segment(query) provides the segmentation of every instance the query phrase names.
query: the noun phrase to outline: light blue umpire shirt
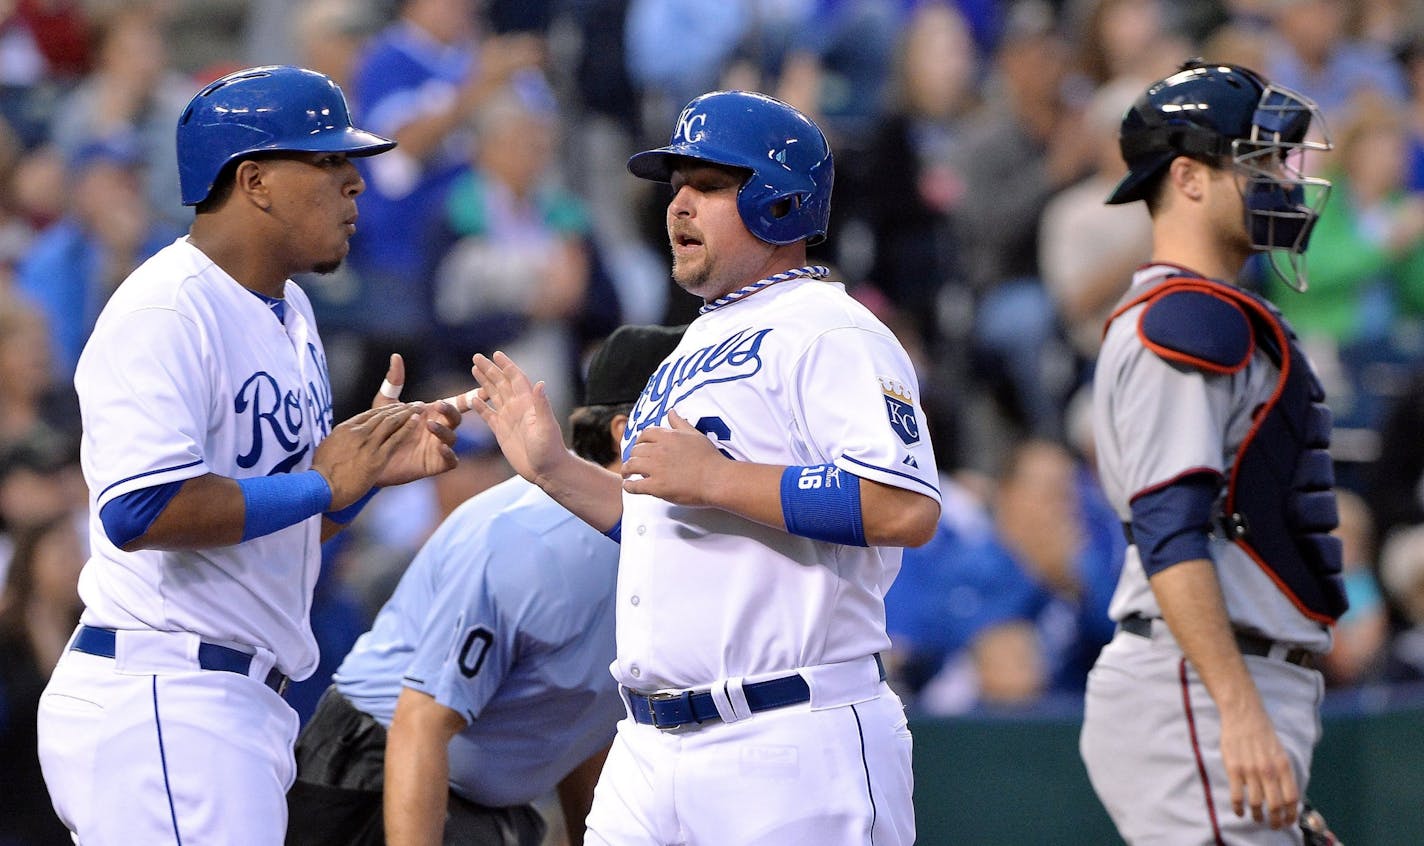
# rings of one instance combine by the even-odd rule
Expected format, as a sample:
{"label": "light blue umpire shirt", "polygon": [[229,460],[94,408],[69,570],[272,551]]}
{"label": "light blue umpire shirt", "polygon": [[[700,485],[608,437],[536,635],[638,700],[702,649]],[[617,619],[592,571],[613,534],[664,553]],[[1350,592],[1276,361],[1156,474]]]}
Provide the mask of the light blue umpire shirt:
{"label": "light blue umpire shirt", "polygon": [[618,545],[564,509],[533,485],[516,476],[468,500],[447,518],[418,553],[369,631],[360,638],[333,677],[337,688],[353,705],[389,728],[402,686],[418,690],[465,717],[469,725],[450,741],[450,789],[468,800],[489,807],[523,805],[546,795],[571,769],[610,742],[624,709],[609,667],[614,658],[614,601]]}

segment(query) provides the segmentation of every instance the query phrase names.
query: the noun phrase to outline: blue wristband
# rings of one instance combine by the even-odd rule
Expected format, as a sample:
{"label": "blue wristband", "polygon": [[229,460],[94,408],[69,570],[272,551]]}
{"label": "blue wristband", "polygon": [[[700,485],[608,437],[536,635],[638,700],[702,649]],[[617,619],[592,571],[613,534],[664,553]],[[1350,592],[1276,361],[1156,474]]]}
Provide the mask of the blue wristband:
{"label": "blue wristband", "polygon": [[245,508],[243,542],[295,525],[311,517],[322,513],[330,506],[332,494],[329,484],[316,469],[303,472],[248,478],[236,480],[243,494]]}
{"label": "blue wristband", "polygon": [[621,544],[621,517],[620,520],[607,530],[603,532],[604,535],[615,542]]}
{"label": "blue wristband", "polygon": [[868,547],[863,528],[859,478],[831,464],[811,466],[790,466],[784,471],[781,481],[781,503],[784,522],[789,533],[816,540],[852,546]]}
{"label": "blue wristband", "polygon": [[354,503],[338,511],[326,512],[324,516],[331,521],[344,525],[348,524],[354,519],[381,488],[374,485],[369,491]]}

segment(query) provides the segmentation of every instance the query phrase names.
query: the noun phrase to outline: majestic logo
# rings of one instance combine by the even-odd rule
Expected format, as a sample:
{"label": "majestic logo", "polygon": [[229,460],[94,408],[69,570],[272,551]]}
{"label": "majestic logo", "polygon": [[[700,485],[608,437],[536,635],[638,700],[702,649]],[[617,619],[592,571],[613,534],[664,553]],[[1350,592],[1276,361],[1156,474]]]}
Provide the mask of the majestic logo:
{"label": "majestic logo", "polygon": [[324,359],[313,344],[308,344],[307,352],[315,378],[308,381],[305,390],[297,391],[283,388],[274,376],[264,370],[253,373],[239,388],[234,399],[234,410],[241,426],[248,434],[248,449],[236,457],[236,464],[243,469],[259,466],[270,447],[284,456],[271,465],[268,475],[291,472],[311,448],[313,439],[301,437],[308,413],[315,422],[317,439],[329,433],[332,427],[332,391]]}
{"label": "majestic logo", "polygon": [[708,116],[704,113],[693,113],[690,107],[683,111],[679,118],[673,140],[680,140],[686,143],[698,143],[705,137],[704,127]]}
{"label": "majestic logo", "polygon": [[880,375],[879,379],[891,428],[907,447],[920,441],[919,425],[912,396],[907,386],[901,381]]}
{"label": "majestic logo", "polygon": [[623,454],[625,459],[630,448],[644,429],[660,424],[666,417],[668,409],[707,385],[750,378],[762,369],[760,347],[772,328],[755,330],[744,329],[719,342],[664,361],[651,377],[635,405],[624,433]]}

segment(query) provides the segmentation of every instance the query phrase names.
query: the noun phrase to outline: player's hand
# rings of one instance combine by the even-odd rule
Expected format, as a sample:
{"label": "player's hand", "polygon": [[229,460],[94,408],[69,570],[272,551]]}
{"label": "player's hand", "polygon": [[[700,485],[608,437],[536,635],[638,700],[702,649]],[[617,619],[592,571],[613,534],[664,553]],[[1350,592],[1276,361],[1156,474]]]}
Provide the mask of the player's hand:
{"label": "player's hand", "polygon": [[524,478],[537,484],[570,457],[564,444],[562,433],[546,394],[544,382],[532,383],[520,368],[503,352],[495,352],[492,359],[480,354],[473,356],[472,374],[481,387],[469,396],[476,411],[490,428],[512,468]]}
{"label": "player's hand", "polygon": [[623,464],[624,489],[631,493],[652,495],[677,505],[698,506],[707,504],[709,493],[720,483],[718,473],[725,468],[728,458],[721,454],[711,440],[674,410],[669,409],[667,427],[650,427],[642,432]]}
{"label": "player's hand", "polygon": [[1221,717],[1221,747],[1223,763],[1227,772],[1233,810],[1237,816],[1244,816],[1247,806],[1256,822],[1268,821],[1274,830],[1295,824],[1300,800],[1299,791],[1289,759],[1260,700],[1233,713],[1223,709]]}
{"label": "player's hand", "polygon": [[365,411],[337,425],[315,450],[312,467],[324,476],[332,491],[332,500],[329,510],[339,510],[353,503],[377,483],[387,465],[402,446],[420,433],[424,410],[421,404],[395,403],[384,407]]}
{"label": "player's hand", "polygon": [[431,403],[415,404],[421,406],[421,423],[420,430],[396,448],[375,484],[384,487],[398,485],[446,472],[458,465],[458,459],[453,449],[456,438],[455,429],[459,424],[461,416],[456,407],[447,399]]}

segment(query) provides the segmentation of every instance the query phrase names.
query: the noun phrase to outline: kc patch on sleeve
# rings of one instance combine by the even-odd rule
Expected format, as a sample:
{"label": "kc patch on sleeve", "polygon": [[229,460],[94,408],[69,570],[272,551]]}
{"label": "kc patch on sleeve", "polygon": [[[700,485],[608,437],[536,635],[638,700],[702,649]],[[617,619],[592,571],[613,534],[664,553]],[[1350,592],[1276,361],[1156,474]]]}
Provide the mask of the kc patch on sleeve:
{"label": "kc patch on sleeve", "polygon": [[920,441],[920,430],[913,399],[907,386],[898,380],[888,377],[878,376],[884,398],[888,417],[892,429],[908,447]]}

